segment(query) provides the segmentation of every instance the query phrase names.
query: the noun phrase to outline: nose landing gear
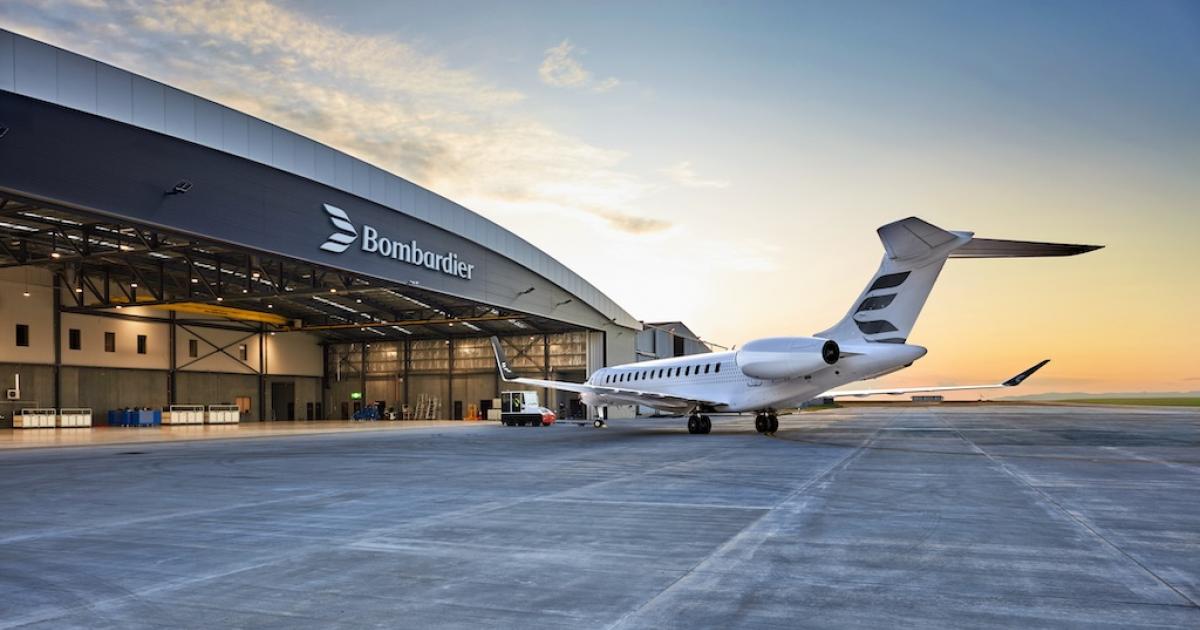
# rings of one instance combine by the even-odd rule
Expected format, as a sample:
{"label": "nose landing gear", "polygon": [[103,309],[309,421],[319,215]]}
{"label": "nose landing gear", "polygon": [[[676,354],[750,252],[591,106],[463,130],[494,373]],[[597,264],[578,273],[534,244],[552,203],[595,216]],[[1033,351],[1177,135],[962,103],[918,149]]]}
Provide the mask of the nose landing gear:
{"label": "nose landing gear", "polygon": [[772,435],[779,429],[779,424],[777,416],[773,413],[760,413],[756,415],[755,424],[756,431],[762,434]]}
{"label": "nose landing gear", "polygon": [[711,432],[711,419],[706,415],[698,415],[694,414],[689,417],[687,426],[690,434],[707,434]]}

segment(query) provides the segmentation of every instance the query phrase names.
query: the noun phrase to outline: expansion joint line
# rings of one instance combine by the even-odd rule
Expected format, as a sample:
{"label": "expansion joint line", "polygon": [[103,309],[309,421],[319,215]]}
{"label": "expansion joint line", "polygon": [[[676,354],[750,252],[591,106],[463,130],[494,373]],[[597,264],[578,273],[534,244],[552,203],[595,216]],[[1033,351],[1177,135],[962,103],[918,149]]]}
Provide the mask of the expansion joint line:
{"label": "expansion joint line", "polygon": [[1007,475],[1022,485],[1035,492],[1061,513],[1118,554],[1132,563],[1161,584],[1175,593],[1184,601],[1189,603],[1191,607],[1200,608],[1200,602],[1196,601],[1164,579],[1135,557],[1118,546],[1098,530],[1090,525],[1087,521],[1077,516],[1046,492],[1033,484],[1022,475],[965,436],[959,429],[948,421],[943,420],[949,429],[975,451],[985,457]]}
{"label": "expansion joint line", "polygon": [[764,510],[760,516],[741,529],[738,533],[676,578],[636,608],[630,611],[611,624],[606,626],[606,630],[613,630],[621,626],[688,577],[692,575],[713,557],[734,546],[747,536],[749,531],[761,522],[765,517],[805,492],[830,475],[846,468],[861,455],[866,452],[887,423],[881,423],[876,429],[851,451],[803,483],[778,501],[774,506]]}

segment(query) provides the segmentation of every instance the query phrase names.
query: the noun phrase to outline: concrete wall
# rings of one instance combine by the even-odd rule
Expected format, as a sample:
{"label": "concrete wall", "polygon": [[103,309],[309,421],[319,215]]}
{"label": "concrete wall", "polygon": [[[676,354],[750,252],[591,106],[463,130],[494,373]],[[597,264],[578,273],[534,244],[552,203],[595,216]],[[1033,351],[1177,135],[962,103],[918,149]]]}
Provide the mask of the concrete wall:
{"label": "concrete wall", "polygon": [[[0,273],[0,362],[27,363],[53,363],[52,290],[49,286],[50,274],[41,270],[10,268]],[[16,324],[29,325],[30,343],[29,347],[17,347],[15,341]],[[30,292],[30,298],[23,295],[26,291]]]}
{"label": "concrete wall", "polygon": [[98,418],[104,416],[108,410],[130,407],[144,407],[166,409],[168,402],[168,375],[166,371],[111,368],[69,367],[61,368],[61,407],[91,407]]}

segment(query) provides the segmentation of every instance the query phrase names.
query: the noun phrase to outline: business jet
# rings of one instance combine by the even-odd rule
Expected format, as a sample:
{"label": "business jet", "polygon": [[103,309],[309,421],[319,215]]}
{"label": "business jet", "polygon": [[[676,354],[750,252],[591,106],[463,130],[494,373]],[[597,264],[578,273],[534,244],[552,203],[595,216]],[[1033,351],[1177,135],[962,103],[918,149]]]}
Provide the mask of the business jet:
{"label": "business jet", "polygon": [[[708,434],[711,430],[710,414],[756,413],[755,428],[759,433],[772,434],[778,429],[778,414],[812,399],[1016,387],[1049,362],[1044,360],[1006,380],[987,384],[869,389],[836,389],[847,384],[877,378],[908,367],[927,353],[926,348],[908,343],[909,334],[945,262],[950,258],[984,258],[1069,256],[1096,250],[1103,246],[975,238],[972,232],[944,230],[913,216],[880,227],[877,231],[885,252],[880,267],[845,316],[831,327],[810,337],[775,337],[752,340],[736,350],[647,361],[602,368],[580,383],[520,377],[511,369],[498,338],[491,339],[501,377],[508,382],[579,393],[584,405],[600,406],[636,404],[673,414],[687,415],[689,434]],[[596,419],[595,426],[602,427],[605,421]]]}

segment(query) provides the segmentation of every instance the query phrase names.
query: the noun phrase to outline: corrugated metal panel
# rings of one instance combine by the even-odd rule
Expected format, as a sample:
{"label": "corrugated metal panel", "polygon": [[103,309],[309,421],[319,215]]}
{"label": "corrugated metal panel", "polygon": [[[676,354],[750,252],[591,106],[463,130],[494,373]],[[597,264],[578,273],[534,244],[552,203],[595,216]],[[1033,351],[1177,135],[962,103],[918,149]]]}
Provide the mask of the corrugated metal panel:
{"label": "corrugated metal panel", "polygon": [[196,120],[195,103],[197,99],[192,95],[170,87],[165,87],[163,91],[164,103],[164,132],[170,135],[194,142],[196,141]]}
{"label": "corrugated metal panel", "polygon": [[14,35],[6,31],[0,30],[0,89],[15,91],[14,74],[15,58],[14,49]]}
{"label": "corrugated metal panel", "polygon": [[97,107],[97,62],[63,51],[59,51],[57,62],[57,81],[59,102],[63,105],[91,113],[96,113]]}
{"label": "corrugated metal panel", "polygon": [[241,116],[236,112],[227,108],[223,108],[221,113],[222,127],[222,141],[220,148],[232,154],[250,158],[249,145],[249,117]]}
{"label": "corrugated metal panel", "polygon": [[105,64],[97,64],[97,114],[115,120],[126,123],[132,123],[132,74]]}
{"label": "corrugated metal panel", "polygon": [[19,37],[15,40],[14,53],[15,58],[14,69],[14,86],[17,93],[52,102],[57,102],[57,50],[43,43],[25,38]]}
{"label": "corrugated metal panel", "polygon": [[222,115],[221,106],[203,99],[195,99],[195,118],[196,142],[212,147],[223,147]]}
{"label": "corrugated metal panel", "polygon": [[272,164],[272,130],[273,126],[263,121],[253,118],[248,118],[247,154],[250,159],[266,164]]}
{"label": "corrugated metal panel", "polygon": [[165,107],[164,102],[164,85],[136,75],[132,75],[132,86],[133,106],[132,124],[157,132],[164,132]]}

